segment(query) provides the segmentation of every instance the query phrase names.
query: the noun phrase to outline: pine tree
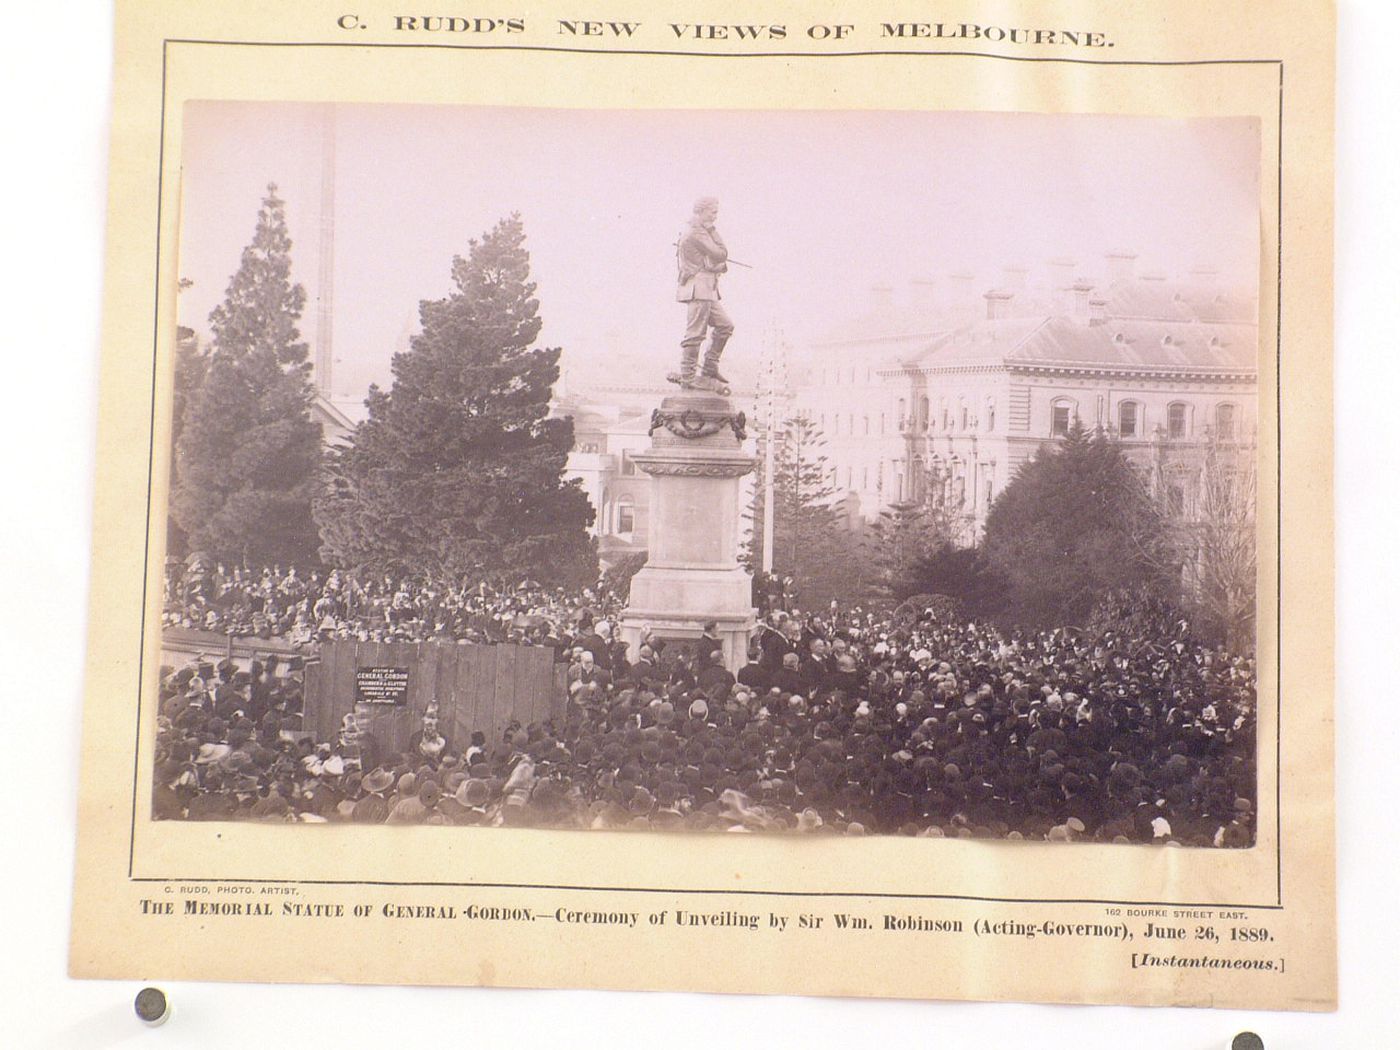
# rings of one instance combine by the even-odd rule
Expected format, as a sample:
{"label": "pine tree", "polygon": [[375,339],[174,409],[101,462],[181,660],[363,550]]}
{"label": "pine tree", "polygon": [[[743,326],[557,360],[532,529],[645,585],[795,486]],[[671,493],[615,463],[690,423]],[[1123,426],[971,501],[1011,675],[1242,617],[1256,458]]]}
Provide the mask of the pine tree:
{"label": "pine tree", "polygon": [[[856,598],[865,584],[859,539],[847,528],[824,452],[825,442],[814,422],[804,413],[788,419],[774,441],[774,505],[773,573],[779,577],[790,576],[795,581],[800,599],[808,604],[823,602],[833,597]],[[763,492],[763,460],[760,456],[754,484],[755,498],[748,559],[751,566],[762,565],[764,521]]]}
{"label": "pine tree", "polygon": [[954,546],[962,528],[962,500],[951,493],[945,473],[937,467],[931,467],[916,489],[917,499],[896,504],[885,510],[870,524],[865,537],[866,555],[872,567],[872,585],[881,596],[900,600],[927,589],[927,581],[917,569],[941,550]]}
{"label": "pine tree", "polygon": [[1023,623],[1046,627],[1083,623],[1101,600],[1114,591],[1144,588],[1170,592],[1175,584],[1147,552],[1160,542],[1147,534],[1154,516],[1145,489],[1115,443],[1100,432],[1092,436],[1076,422],[1069,434],[1054,447],[1023,466],[991,507],[985,527],[984,549],[991,565],[1003,575],[1009,589],[1010,617]]}
{"label": "pine tree", "polygon": [[332,455],[332,490],[316,503],[325,558],[337,564],[376,571],[407,571],[442,578],[511,582],[527,577],[549,584],[593,584],[598,572],[596,552],[587,531],[594,513],[580,486],[562,478],[574,435],[570,418],[548,418],[550,392],[559,375],[559,348],[532,348],[541,326],[521,219],[512,214],[452,262],[454,289],[447,297],[420,304],[421,332],[392,360],[393,384],[388,392],[372,387],[366,403],[369,414],[345,447]]}
{"label": "pine tree", "polygon": [[260,563],[304,561],[315,557],[318,542],[310,505],[319,483],[322,441],[320,429],[310,416],[312,397],[306,346],[296,326],[305,303],[305,291],[291,280],[291,243],[286,230],[284,204],[271,183],[260,209],[252,242],[246,247],[222,303],[211,314],[212,343],[202,362],[203,376],[184,407],[176,445],[176,476],[170,511],[192,547],[225,559]]}

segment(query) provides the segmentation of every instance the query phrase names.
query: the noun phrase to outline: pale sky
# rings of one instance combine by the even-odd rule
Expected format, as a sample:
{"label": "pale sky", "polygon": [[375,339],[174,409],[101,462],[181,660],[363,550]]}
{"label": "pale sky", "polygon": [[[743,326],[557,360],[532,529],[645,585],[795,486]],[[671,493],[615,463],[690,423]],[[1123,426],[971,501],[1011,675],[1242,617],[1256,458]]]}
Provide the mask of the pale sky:
{"label": "pale sky", "polygon": [[[388,384],[390,357],[417,323],[418,302],[450,291],[450,260],[509,211],[522,212],[544,325],[540,344],[564,346],[567,368],[596,368],[617,345],[630,360],[655,360],[658,375],[672,366],[685,316],[675,294],[674,241],[698,195],[721,198],[719,225],[733,255],[755,269],[731,269],[721,288],[738,327],[730,354],[758,353],[760,330],[773,323],[797,344],[866,309],[869,287],[967,269],[992,288],[1002,265],[1038,266],[1051,257],[1076,257],[1086,273],[1099,274],[1106,251],[1135,250],[1140,268],[1178,274],[1201,262],[1214,265],[1228,284],[1257,288],[1260,223],[1258,122],[1248,118],[1181,121],[1156,118],[971,113],[560,110],[422,106],[336,105],[335,397],[360,398],[371,381]],[[329,107],[290,103],[194,102],[185,109],[180,275],[195,283],[180,296],[180,320],[203,334],[253,229],[264,186],[274,180],[286,202],[295,276],[309,293],[301,329],[314,348],[322,139]]]}

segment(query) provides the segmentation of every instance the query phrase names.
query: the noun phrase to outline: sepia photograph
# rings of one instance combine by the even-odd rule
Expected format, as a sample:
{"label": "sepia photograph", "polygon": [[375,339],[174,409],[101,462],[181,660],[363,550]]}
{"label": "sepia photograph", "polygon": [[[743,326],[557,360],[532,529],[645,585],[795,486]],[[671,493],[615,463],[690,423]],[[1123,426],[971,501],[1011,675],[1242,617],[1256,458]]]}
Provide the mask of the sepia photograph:
{"label": "sepia photograph", "polygon": [[1026,840],[1166,848],[1249,849],[1258,831],[1256,616],[1256,608],[1261,145],[1257,118],[912,111],[627,110],[193,100],[180,117],[177,333],[160,385],[171,441],[159,449],[151,528],[164,533],[164,561],[149,568],[160,597],[160,668],[150,805],[153,819]]}

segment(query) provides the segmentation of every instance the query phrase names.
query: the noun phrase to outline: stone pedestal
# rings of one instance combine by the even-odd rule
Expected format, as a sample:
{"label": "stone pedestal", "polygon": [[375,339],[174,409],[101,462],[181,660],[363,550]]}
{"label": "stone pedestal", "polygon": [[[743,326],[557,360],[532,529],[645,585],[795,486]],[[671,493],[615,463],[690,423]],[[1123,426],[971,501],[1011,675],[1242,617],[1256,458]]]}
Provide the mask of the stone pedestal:
{"label": "stone pedestal", "polygon": [[738,563],[738,526],[740,514],[740,479],[752,470],[756,460],[741,449],[745,419],[725,397],[692,391],[667,397],[653,414],[651,448],[631,458],[651,479],[648,563],[632,578],[629,604],[619,625],[634,660],[644,628],[663,638],[698,639],[706,622],[717,622],[727,666],[733,671],[744,664],[749,636],[755,625],[750,576]]}

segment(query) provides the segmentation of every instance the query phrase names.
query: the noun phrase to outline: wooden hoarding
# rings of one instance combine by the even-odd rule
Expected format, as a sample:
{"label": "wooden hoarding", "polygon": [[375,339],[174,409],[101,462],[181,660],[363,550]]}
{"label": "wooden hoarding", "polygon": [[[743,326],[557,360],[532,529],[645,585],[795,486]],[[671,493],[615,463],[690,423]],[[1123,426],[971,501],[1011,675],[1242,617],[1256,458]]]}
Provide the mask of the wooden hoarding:
{"label": "wooden hoarding", "polygon": [[474,731],[484,732],[489,743],[498,740],[508,724],[517,720],[521,725],[562,717],[566,697],[565,668],[554,661],[552,650],[542,647],[506,645],[463,645],[439,642],[384,643],[337,640],[320,645],[319,658],[308,663],[305,675],[305,728],[319,740],[334,741],[344,715],[357,709],[370,712],[368,728],[380,746],[395,751],[406,749],[410,737],[421,728],[423,714],[431,703],[437,704],[440,729],[457,749],[465,747]]}

